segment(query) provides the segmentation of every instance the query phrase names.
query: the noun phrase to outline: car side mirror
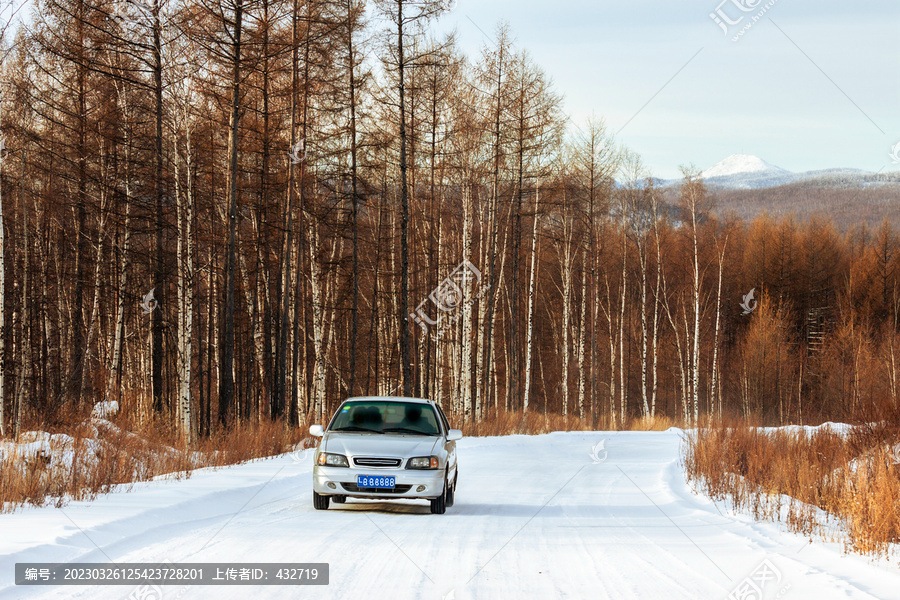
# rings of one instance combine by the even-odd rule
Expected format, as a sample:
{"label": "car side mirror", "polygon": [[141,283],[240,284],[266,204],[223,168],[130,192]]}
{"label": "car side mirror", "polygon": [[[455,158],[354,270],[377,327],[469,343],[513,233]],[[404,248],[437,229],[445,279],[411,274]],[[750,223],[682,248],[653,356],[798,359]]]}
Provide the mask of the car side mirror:
{"label": "car side mirror", "polygon": [[316,424],[309,427],[309,433],[313,436],[318,437],[322,437],[324,434],[324,428],[320,425]]}
{"label": "car side mirror", "polygon": [[457,441],[463,437],[462,431],[457,429],[451,429],[448,431],[447,440],[450,441]]}

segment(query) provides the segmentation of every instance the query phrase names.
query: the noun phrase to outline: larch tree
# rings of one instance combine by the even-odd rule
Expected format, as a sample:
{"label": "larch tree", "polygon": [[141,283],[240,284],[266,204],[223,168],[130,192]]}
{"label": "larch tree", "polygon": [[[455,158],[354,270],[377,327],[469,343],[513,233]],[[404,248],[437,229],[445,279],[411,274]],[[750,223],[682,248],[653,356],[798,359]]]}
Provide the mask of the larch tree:
{"label": "larch tree", "polygon": [[597,218],[609,211],[610,192],[620,161],[620,152],[602,120],[592,118],[586,124],[584,129],[580,128],[572,147],[574,184],[581,197],[585,232],[582,251],[582,270],[591,273],[582,286],[582,301],[581,345],[579,352],[579,405],[585,404],[585,379],[590,382],[590,405],[593,409],[597,393],[597,379],[599,369],[596,365],[598,352],[597,331],[600,306],[599,295],[598,260],[604,249],[605,236],[598,236]]}
{"label": "larch tree", "polygon": [[[5,400],[5,376],[6,366],[5,357],[6,353],[5,336],[6,326],[5,315],[6,309],[5,292],[6,272],[5,239],[2,186],[2,170],[3,160],[8,151],[5,147],[2,131],[3,103],[5,99],[2,88],[0,88],[0,437],[6,437]],[[8,34],[22,5],[18,7],[10,0],[0,1],[0,73],[4,70],[5,59],[12,49],[8,44]]]}
{"label": "larch tree", "polygon": [[383,15],[394,25],[387,44],[390,55],[386,63],[396,70],[397,120],[399,134],[400,208],[400,252],[399,333],[401,373],[403,394],[410,397],[413,393],[412,359],[409,320],[409,284],[410,256],[409,243],[410,193],[408,177],[409,166],[408,157],[408,125],[406,80],[409,62],[416,57],[410,57],[407,51],[412,37],[421,32],[421,28],[427,20],[435,17],[443,11],[443,4],[438,0],[378,0],[377,4]]}

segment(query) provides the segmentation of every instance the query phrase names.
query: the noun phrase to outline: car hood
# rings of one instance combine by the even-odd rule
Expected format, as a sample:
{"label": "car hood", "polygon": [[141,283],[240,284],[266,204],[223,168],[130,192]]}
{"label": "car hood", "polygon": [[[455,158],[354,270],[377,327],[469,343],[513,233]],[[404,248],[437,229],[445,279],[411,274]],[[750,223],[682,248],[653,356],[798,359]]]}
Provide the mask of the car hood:
{"label": "car hood", "polygon": [[411,435],[343,433],[334,432],[326,434],[323,451],[354,456],[387,456],[406,457],[431,455],[440,438]]}

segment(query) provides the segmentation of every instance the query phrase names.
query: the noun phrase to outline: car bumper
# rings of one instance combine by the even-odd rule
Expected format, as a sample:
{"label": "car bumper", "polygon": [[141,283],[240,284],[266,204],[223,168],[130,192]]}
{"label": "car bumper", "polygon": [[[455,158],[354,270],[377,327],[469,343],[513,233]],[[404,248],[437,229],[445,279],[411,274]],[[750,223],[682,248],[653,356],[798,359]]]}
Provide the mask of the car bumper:
{"label": "car bumper", "polygon": [[[422,470],[330,467],[326,467],[315,465],[313,473],[313,490],[321,495],[341,495],[357,498],[384,499],[397,498],[425,498],[430,499],[439,497],[444,492],[444,472],[440,470]],[[395,476],[395,489],[389,492],[376,492],[369,489],[356,487],[357,475]]]}

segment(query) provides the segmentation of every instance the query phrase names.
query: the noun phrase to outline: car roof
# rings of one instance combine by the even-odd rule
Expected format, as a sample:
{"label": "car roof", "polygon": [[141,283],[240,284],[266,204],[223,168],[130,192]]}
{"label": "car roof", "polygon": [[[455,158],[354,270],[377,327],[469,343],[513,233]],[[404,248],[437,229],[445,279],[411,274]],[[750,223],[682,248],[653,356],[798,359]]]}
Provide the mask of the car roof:
{"label": "car roof", "polygon": [[344,402],[357,401],[380,402],[404,402],[408,403],[431,404],[432,400],[411,397],[391,396],[361,396],[348,398]]}

